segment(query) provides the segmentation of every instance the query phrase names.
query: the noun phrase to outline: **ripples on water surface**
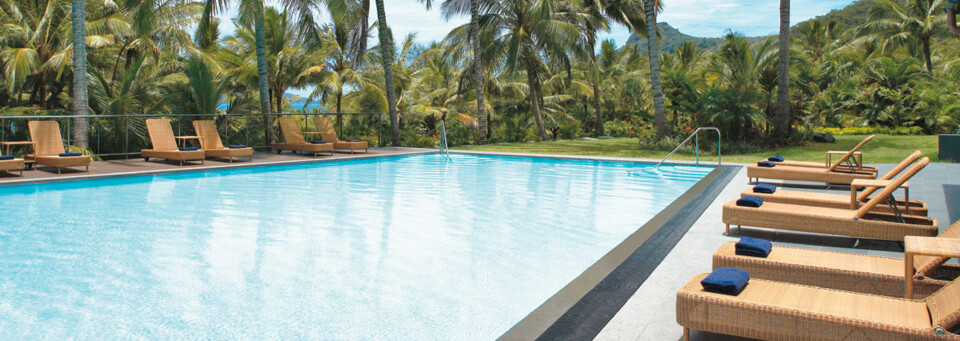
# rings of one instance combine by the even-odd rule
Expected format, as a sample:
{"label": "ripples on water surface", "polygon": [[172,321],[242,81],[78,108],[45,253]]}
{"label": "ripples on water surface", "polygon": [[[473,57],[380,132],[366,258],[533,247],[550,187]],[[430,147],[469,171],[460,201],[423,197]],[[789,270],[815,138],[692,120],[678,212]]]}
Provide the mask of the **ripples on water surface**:
{"label": "ripples on water surface", "polygon": [[709,172],[709,168],[663,166],[659,172],[645,172],[643,164],[485,156],[453,155],[449,164],[436,154],[299,165],[9,187],[0,188],[0,332],[5,338],[97,338],[225,339],[250,338],[377,339],[495,339],[569,282]]}

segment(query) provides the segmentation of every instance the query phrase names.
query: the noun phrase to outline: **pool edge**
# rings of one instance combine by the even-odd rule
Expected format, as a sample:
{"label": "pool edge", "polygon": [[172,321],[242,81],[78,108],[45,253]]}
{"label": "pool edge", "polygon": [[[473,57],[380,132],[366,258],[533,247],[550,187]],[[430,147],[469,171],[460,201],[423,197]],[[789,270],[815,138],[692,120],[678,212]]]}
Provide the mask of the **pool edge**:
{"label": "pool edge", "polygon": [[[739,166],[718,166],[656,215],[640,227],[592,265],[503,334],[497,340],[532,340],[540,338],[605,279],[622,264],[648,240],[703,192],[712,185],[725,186],[733,176],[720,177],[725,173],[740,168]],[[623,302],[616,307],[616,311],[621,307]],[[721,185],[717,180],[725,180]]]}

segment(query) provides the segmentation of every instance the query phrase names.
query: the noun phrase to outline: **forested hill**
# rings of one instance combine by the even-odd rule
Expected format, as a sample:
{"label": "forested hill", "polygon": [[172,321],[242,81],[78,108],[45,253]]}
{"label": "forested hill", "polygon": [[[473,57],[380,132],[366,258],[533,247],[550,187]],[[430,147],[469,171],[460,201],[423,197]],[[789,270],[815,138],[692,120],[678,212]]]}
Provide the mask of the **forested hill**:
{"label": "forested hill", "polygon": [[[699,48],[714,50],[724,41],[720,37],[710,38],[694,37],[683,33],[665,22],[662,22],[657,24],[661,32],[661,49],[665,52],[673,52],[682,42],[687,41],[697,44]],[[847,6],[841,9],[832,10],[823,16],[818,16],[816,19],[836,20],[842,28],[849,28],[859,26],[867,21],[869,8],[872,6],[874,0],[856,0]],[[626,44],[633,44],[637,43],[646,44],[646,39],[633,34],[628,40]],[[767,36],[761,37],[752,37],[748,38],[752,42],[766,38]],[[794,26],[793,29],[809,21],[807,20]],[[902,2],[906,0],[893,0],[898,2]]]}

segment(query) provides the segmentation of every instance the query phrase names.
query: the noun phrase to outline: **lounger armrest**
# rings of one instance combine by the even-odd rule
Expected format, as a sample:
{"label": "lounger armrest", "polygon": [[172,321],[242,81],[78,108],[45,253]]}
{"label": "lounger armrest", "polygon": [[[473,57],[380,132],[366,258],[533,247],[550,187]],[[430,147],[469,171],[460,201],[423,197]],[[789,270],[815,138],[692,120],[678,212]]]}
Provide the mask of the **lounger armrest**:
{"label": "lounger armrest", "polygon": [[306,131],[301,133],[304,135],[313,134],[321,134],[321,132],[310,132]]}

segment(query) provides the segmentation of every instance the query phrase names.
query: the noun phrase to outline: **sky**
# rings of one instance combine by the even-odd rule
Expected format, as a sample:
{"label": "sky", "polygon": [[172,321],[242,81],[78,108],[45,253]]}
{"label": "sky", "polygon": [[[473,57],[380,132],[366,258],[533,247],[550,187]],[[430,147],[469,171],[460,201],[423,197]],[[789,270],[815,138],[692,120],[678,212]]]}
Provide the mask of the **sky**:
{"label": "sky", "polygon": [[[779,1],[773,0],[664,0],[664,9],[658,18],[658,22],[666,22],[683,33],[698,37],[720,37],[728,30],[739,32],[749,36],[761,36],[777,33],[779,25]],[[385,9],[387,20],[395,34],[395,41],[399,41],[409,33],[415,33],[418,42],[425,43],[442,40],[453,28],[468,22],[469,17],[452,18],[448,21],[443,18],[436,6],[428,12],[417,0],[385,0]],[[791,8],[791,25],[826,13],[833,9],[839,9],[849,4],[852,0],[807,0],[801,2],[793,1]],[[604,33],[602,39],[613,39],[618,46],[624,44],[631,34],[624,26],[615,25],[609,33]],[[236,16],[236,10],[232,9],[220,15],[221,19],[220,31],[224,36],[232,34],[235,30],[230,19]],[[302,96],[310,92],[306,90],[295,90],[291,92]],[[376,12],[371,10],[371,22],[376,20]],[[268,5],[279,6],[275,0],[268,0]]]}

